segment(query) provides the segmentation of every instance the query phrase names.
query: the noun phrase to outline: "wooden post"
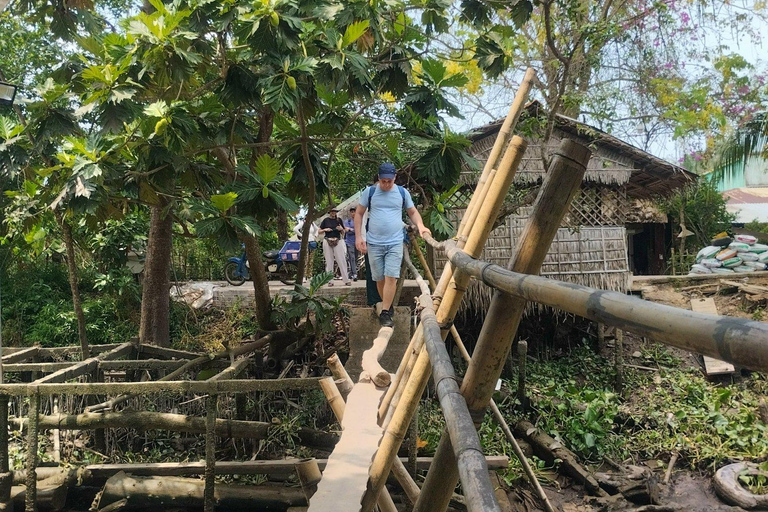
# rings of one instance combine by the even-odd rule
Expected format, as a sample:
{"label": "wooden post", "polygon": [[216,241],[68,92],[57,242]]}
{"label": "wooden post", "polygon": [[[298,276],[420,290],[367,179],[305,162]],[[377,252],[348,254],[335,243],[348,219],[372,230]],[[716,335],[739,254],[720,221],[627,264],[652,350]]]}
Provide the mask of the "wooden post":
{"label": "wooden post", "polygon": [[418,424],[418,405],[408,430],[408,463],[407,468],[412,477],[416,479],[417,469],[418,445],[418,435],[419,431]]}
{"label": "wooden post", "polygon": [[36,475],[38,444],[38,425],[40,396],[35,386],[30,387],[28,415],[29,419],[26,464],[26,489],[25,512],[37,512],[37,473]]}
{"label": "wooden post", "polygon": [[8,434],[8,409],[9,397],[6,395],[0,395],[0,510],[4,511],[11,509],[11,491],[13,476],[9,469]]}
{"label": "wooden post", "polygon": [[616,372],[615,389],[616,393],[621,393],[623,389],[623,331],[616,327],[615,342],[615,366]]}
{"label": "wooden post", "polygon": [[597,334],[598,354],[603,354],[606,348],[605,333],[605,325],[599,322],[596,324],[597,328]]}
{"label": "wooden post", "polygon": [[206,417],[205,448],[205,460],[206,464],[205,471],[204,504],[204,512],[214,512],[215,502],[215,472],[216,450],[216,437],[215,430],[217,411],[218,395],[209,395],[206,400]]}
{"label": "wooden post", "polygon": [[517,348],[518,364],[517,398],[523,409],[527,408],[526,402],[527,400],[525,388],[527,361],[527,351],[528,345],[526,340],[519,340]]}
{"label": "wooden post", "polygon": [[[401,369],[404,362],[410,366],[409,358],[413,364],[410,378],[401,380],[402,392],[399,402],[390,406],[392,413],[380,445],[371,467],[368,488],[361,502],[363,512],[371,511],[391,469],[404,436],[431,373],[428,351],[422,349],[424,337],[424,327],[420,325],[411,341],[412,345],[401,363]],[[477,222],[473,223],[465,248],[468,254],[479,256],[491,231],[526,148],[526,142],[520,137],[514,136],[506,151],[498,174],[489,191],[484,203],[477,205],[480,209]],[[459,273],[451,280],[452,286],[446,286],[445,295],[438,305],[436,315],[439,326],[448,326],[452,323],[469,281],[469,276]],[[447,335],[449,327],[441,331],[443,340]],[[441,279],[441,284],[446,276],[445,271]]]}
{"label": "wooden post", "polygon": [[[295,464],[296,471],[302,490],[306,497],[308,504],[311,498],[317,490],[317,486],[320,481],[322,476],[316,459],[312,458],[306,458],[308,459],[303,459]],[[338,389],[336,393],[338,396]]]}
{"label": "wooden post", "polygon": [[[588,148],[567,139],[562,141],[552,158],[541,190],[518,244],[518,249],[510,264],[511,271],[527,274],[538,274],[544,259],[573,198],[579,190],[591,153]],[[470,411],[477,417],[482,417],[482,411],[487,407],[506,359],[525,307],[526,301],[496,291],[494,295],[461,388]],[[415,508],[416,512],[441,512],[446,510],[453,489],[458,481],[458,470],[450,438],[444,432],[435,455],[436,462],[430,470]]]}

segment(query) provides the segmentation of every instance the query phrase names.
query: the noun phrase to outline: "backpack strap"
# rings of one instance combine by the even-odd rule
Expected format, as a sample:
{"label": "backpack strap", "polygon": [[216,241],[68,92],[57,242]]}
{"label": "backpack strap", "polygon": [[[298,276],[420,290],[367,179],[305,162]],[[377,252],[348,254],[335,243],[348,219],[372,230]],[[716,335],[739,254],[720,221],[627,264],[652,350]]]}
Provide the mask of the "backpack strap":
{"label": "backpack strap", "polygon": [[[406,198],[405,188],[399,185],[396,185],[401,197],[402,201],[402,207],[405,211]],[[371,208],[371,204],[376,188],[375,184],[369,187],[368,200],[368,210],[372,209]]]}

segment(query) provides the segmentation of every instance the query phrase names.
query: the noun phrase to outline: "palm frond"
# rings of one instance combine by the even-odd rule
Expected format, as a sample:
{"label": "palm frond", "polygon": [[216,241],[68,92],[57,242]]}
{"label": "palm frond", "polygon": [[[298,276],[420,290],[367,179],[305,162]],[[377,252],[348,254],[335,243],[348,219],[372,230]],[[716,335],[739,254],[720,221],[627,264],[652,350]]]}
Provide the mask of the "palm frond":
{"label": "palm frond", "polygon": [[734,178],[743,171],[746,163],[749,158],[756,155],[765,157],[768,152],[768,112],[761,112],[737,130],[719,149],[715,158],[712,172],[710,178],[715,183]]}

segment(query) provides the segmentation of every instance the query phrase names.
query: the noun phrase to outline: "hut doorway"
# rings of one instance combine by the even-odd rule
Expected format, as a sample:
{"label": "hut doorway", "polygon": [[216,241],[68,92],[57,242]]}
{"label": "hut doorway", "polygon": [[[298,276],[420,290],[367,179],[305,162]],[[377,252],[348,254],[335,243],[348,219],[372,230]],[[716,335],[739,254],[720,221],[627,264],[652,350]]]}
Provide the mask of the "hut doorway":
{"label": "hut doorway", "polygon": [[666,225],[661,223],[638,224],[627,224],[627,232],[630,269],[634,275],[664,275],[666,264],[666,253],[665,249],[667,240]]}

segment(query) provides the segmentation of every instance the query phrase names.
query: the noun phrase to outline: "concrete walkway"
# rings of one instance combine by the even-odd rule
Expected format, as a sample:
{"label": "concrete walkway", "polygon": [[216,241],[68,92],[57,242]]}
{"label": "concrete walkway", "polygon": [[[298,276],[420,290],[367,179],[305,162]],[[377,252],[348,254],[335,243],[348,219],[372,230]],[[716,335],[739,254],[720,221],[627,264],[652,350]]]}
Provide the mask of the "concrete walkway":
{"label": "concrete walkway", "polygon": [[[239,301],[246,306],[252,302],[254,290],[252,282],[246,281],[242,286],[233,286],[225,281],[205,282],[212,285],[213,291],[212,304],[216,307],[227,307]],[[364,279],[353,283],[349,286],[344,286],[342,280],[333,280],[333,286],[325,286],[318,292],[322,296],[346,296],[345,303],[362,306],[367,305],[365,283]],[[414,298],[420,293],[415,280],[406,280],[403,289],[399,305],[412,306]],[[286,295],[292,289],[292,285],[286,285],[279,281],[269,281],[270,293],[273,297],[277,295]]]}

